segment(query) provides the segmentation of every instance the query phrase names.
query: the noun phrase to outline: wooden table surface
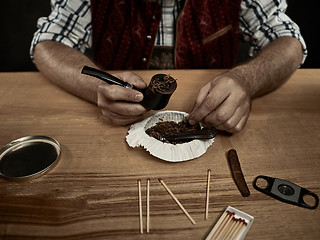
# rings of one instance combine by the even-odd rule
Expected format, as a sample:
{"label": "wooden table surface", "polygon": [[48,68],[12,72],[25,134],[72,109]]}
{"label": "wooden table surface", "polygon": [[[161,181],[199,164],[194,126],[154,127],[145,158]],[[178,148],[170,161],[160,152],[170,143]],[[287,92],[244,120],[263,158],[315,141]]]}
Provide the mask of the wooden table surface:
{"label": "wooden table surface", "polygon": [[[299,69],[286,84],[274,92],[263,97],[253,100],[252,112],[245,129],[240,133],[232,135],[218,134],[213,144],[203,156],[190,161],[179,163],[171,163],[163,161],[152,156],[142,148],[130,148],[125,140],[129,127],[114,126],[102,117],[97,107],[65,92],[49,82],[39,72],[0,73],[0,147],[19,137],[34,135],[44,135],[57,139],[62,145],[61,160],[53,170],[42,177],[25,182],[11,182],[0,178],[0,239],[204,239],[228,205],[254,216],[254,221],[245,239],[320,239],[320,209],[310,210],[281,202],[259,192],[253,188],[252,183],[256,176],[264,175],[287,180],[310,190],[320,196],[320,69]],[[173,70],[165,71],[178,79],[178,87],[166,109],[190,112],[199,88],[220,70]],[[242,197],[233,180],[226,157],[226,152],[233,148],[237,150],[243,172],[251,193],[249,197]],[[151,178],[150,187],[150,233],[139,234],[139,216],[137,179],[142,179],[143,215],[146,211],[146,178]],[[160,176],[197,223],[193,225],[187,218],[158,181]],[[209,220],[204,220],[206,189],[206,176],[208,168],[212,169]],[[135,71],[148,81],[157,71]]]}

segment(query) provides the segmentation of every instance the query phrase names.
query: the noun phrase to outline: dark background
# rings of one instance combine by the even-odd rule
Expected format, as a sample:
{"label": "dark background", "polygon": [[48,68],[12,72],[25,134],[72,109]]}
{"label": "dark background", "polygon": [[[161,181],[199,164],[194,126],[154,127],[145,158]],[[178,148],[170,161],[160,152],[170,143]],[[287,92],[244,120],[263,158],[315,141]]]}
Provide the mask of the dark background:
{"label": "dark background", "polygon": [[[47,16],[50,12],[50,0],[2,0],[0,11],[0,25],[1,29],[0,46],[0,50],[1,56],[0,61],[0,72],[21,71],[36,71],[36,68],[30,59],[29,54],[30,45],[33,35],[37,28],[36,25],[38,17]],[[289,7],[288,8],[287,13],[300,27],[308,48],[308,56],[302,68],[320,68],[320,53],[317,36],[319,36],[320,20],[314,20],[318,19],[316,13],[316,0],[311,0],[303,2],[296,0],[288,0]],[[240,58],[242,59],[246,57],[246,52],[240,51]]]}

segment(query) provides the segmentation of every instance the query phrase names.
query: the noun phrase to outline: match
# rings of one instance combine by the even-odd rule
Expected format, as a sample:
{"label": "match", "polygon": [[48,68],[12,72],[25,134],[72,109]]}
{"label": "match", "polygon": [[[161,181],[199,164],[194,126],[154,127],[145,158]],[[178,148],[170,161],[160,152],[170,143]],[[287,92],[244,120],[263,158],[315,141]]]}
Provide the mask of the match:
{"label": "match", "polygon": [[142,205],[141,190],[141,179],[139,179],[137,180],[138,184],[138,188],[139,204],[139,219],[140,229],[140,233],[143,234],[143,227],[142,212]]}
{"label": "match", "polygon": [[207,184],[206,199],[205,215],[205,220],[209,219],[208,218],[209,208],[209,197],[210,185],[210,181],[211,169],[208,169],[207,174]]}
{"label": "match", "polygon": [[147,213],[146,220],[147,218],[146,222],[147,221],[146,225],[147,223],[146,227],[147,225],[146,230],[146,232],[149,233],[150,227],[150,197],[149,199],[150,195],[150,180],[148,177],[147,182],[147,205],[146,203],[147,207]]}
{"label": "match", "polygon": [[221,230],[217,236],[216,238],[212,238],[215,239],[223,239],[223,238],[226,234],[226,233],[232,224],[232,220],[234,219],[233,214],[234,216],[234,213],[230,213],[232,214],[229,214],[228,218],[225,224],[223,225],[222,226]]}
{"label": "match", "polygon": [[193,219],[189,214],[187,211],[179,201],[174,195],[171,191],[163,181],[161,178],[158,179],[159,181],[169,194],[180,208],[191,222],[192,224],[196,224],[196,223]]}
{"label": "match", "polygon": [[215,236],[216,238],[219,233],[221,231],[228,220],[229,219],[235,214],[229,211],[225,211],[218,221],[207,236],[205,240],[216,239],[214,238]]}
{"label": "match", "polygon": [[227,240],[232,240],[237,239],[240,234],[242,231],[247,225],[246,221],[243,219],[234,217],[235,213],[226,210],[217,223],[208,235],[206,239],[207,240],[213,239],[218,240],[226,239]]}
{"label": "match", "polygon": [[232,236],[231,235],[231,239],[236,239],[247,225],[247,224],[244,219],[239,220],[240,224],[239,225]]}

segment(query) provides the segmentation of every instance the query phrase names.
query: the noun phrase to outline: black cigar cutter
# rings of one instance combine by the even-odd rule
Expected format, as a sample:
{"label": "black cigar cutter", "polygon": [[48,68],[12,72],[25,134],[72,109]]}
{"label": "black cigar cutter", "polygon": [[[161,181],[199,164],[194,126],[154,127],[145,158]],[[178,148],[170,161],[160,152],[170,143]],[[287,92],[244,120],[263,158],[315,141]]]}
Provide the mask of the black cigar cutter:
{"label": "black cigar cutter", "polygon": [[[260,175],[254,179],[253,183],[253,187],[257,190],[274,198],[287,203],[310,209],[314,209],[318,206],[319,202],[318,196],[314,193],[308,190],[288,181],[276,178]],[[314,205],[310,205],[306,203],[303,198],[307,195],[312,196],[315,200]],[[257,186],[257,180],[262,179],[267,181],[268,185],[264,188]]]}

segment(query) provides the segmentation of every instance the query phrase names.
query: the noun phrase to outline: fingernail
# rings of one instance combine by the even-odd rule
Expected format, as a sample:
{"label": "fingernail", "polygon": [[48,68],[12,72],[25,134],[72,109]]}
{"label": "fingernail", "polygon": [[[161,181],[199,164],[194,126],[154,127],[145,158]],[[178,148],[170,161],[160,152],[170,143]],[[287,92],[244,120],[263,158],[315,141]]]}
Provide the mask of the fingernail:
{"label": "fingernail", "polygon": [[141,94],[136,94],[135,96],[135,100],[140,101],[143,99],[143,95]]}

